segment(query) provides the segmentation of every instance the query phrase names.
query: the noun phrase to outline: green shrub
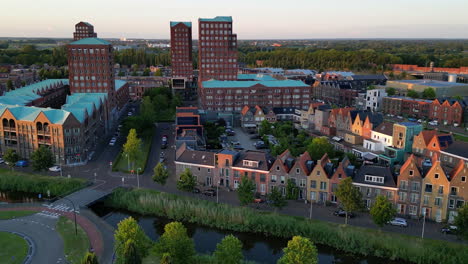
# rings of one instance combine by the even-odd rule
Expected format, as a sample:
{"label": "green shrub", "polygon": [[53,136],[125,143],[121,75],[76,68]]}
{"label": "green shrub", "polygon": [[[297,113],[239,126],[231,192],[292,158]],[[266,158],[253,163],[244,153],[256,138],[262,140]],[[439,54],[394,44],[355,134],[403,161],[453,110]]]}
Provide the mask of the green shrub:
{"label": "green shrub", "polygon": [[400,259],[417,263],[465,263],[468,258],[468,247],[465,245],[442,241],[427,239],[422,240],[416,237],[351,226],[347,226],[303,218],[276,214],[266,212],[262,213],[252,209],[243,207],[238,207],[164,193],[151,190],[140,189],[132,190],[117,189],[106,201],[107,205],[115,208],[126,209],[144,215],[154,215],[167,217],[174,220],[190,222],[216,228],[240,232],[251,232],[288,239],[297,235],[309,238],[315,243],[331,246],[339,250],[362,255],[369,255],[394,260]]}
{"label": "green shrub", "polygon": [[17,191],[35,193],[46,193],[50,191],[51,196],[63,195],[82,188],[86,186],[86,180],[78,178],[71,178],[47,176],[43,176],[12,171],[0,168],[0,190],[5,191]]}

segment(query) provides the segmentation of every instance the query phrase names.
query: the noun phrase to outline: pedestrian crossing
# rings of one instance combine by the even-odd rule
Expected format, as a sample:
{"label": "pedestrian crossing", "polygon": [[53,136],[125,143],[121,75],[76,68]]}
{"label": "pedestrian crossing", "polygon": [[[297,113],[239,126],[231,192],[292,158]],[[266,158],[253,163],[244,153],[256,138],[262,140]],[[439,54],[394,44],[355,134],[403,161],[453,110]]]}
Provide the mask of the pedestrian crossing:
{"label": "pedestrian crossing", "polygon": [[[73,208],[70,207],[64,204],[44,204],[42,205],[46,207],[51,210],[44,210],[36,214],[38,215],[55,219],[62,215],[62,213],[72,212],[74,211]],[[79,214],[79,210],[76,210],[76,213]]]}

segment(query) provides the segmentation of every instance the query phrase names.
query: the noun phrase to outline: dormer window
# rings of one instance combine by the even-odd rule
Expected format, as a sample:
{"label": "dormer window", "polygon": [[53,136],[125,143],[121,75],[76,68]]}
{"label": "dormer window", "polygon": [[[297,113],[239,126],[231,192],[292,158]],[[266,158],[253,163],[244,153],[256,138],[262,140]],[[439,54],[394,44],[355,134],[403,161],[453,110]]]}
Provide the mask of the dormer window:
{"label": "dormer window", "polygon": [[379,183],[383,184],[384,182],[384,177],[377,176],[365,175],[365,180],[366,182]]}
{"label": "dormer window", "polygon": [[258,161],[244,160],[243,161],[243,166],[249,167],[253,167],[258,168],[259,163]]}

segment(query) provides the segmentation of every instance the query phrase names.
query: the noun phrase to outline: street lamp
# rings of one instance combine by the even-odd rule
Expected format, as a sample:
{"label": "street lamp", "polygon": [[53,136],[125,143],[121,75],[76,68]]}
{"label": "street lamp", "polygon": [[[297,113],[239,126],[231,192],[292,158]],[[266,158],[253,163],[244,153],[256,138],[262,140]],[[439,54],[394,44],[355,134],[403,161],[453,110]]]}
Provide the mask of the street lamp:
{"label": "street lamp", "polygon": [[129,157],[128,153],[125,154],[128,160],[128,165],[127,170],[130,170],[130,166]]}
{"label": "street lamp", "polygon": [[140,188],[139,178],[139,174],[138,173],[141,169],[142,168],[137,168],[137,187]]}
{"label": "street lamp", "polygon": [[424,238],[425,224],[426,210],[427,209],[423,208],[423,219],[422,232],[421,237],[422,239]]}
{"label": "street lamp", "polygon": [[312,219],[313,203],[312,199],[311,198],[310,203],[309,218],[310,219]]}
{"label": "street lamp", "polygon": [[64,197],[60,196],[56,196],[63,199],[64,199],[68,201],[72,204],[73,208],[74,216],[75,234],[76,236],[77,234],[77,226],[76,213],[76,209],[74,204],[72,200],[63,196]]}

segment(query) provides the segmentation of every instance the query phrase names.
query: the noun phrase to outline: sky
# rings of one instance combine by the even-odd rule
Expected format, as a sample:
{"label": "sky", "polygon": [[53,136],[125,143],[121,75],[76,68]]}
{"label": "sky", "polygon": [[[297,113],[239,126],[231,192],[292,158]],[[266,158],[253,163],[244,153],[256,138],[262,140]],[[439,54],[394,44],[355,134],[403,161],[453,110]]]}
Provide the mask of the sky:
{"label": "sky", "polygon": [[0,37],[72,37],[75,23],[85,21],[92,23],[100,38],[132,38],[169,39],[169,21],[193,21],[193,38],[198,38],[198,18],[211,18],[217,16],[233,16],[233,32],[237,33],[238,39],[306,39],[329,38],[468,38],[468,0],[337,0],[331,1],[303,0],[190,0],[103,0],[5,0],[2,4],[2,14],[0,18]]}

